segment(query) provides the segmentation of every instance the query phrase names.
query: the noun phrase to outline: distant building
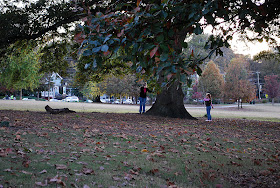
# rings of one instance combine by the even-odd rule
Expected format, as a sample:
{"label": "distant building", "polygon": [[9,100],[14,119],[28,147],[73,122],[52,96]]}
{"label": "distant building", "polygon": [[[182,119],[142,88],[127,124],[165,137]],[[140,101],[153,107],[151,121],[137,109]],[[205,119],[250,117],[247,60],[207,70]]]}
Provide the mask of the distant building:
{"label": "distant building", "polygon": [[52,73],[51,77],[50,78],[50,84],[48,79],[46,79],[45,85],[49,85],[49,83],[51,87],[50,87],[49,91],[41,91],[41,96],[42,98],[46,98],[51,97],[49,98],[54,98],[61,95],[67,95],[66,90],[67,83],[64,83],[63,85],[63,78],[57,73]]}

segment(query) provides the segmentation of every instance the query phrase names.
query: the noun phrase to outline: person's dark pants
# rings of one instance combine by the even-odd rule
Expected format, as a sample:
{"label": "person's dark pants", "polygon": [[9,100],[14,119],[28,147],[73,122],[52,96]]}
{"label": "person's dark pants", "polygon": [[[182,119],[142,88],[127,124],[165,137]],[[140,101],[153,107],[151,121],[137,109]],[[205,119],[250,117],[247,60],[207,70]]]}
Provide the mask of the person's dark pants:
{"label": "person's dark pants", "polygon": [[211,117],[210,110],[211,112],[211,106],[206,106],[207,116],[208,120],[212,120]]}
{"label": "person's dark pants", "polygon": [[140,97],[139,96],[140,106],[139,113],[145,113],[145,108],[146,98]]}

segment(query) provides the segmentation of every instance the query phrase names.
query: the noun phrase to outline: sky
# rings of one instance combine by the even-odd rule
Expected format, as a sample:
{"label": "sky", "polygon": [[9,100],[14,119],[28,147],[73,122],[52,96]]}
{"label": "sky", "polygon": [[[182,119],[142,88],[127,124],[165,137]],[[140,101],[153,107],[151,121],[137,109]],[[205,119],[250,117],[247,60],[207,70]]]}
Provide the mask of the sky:
{"label": "sky", "polygon": [[261,42],[263,43],[257,42],[246,42],[239,40],[237,36],[232,38],[234,39],[233,40],[229,42],[231,46],[231,49],[237,54],[249,55],[252,59],[253,56],[258,54],[259,52],[264,51],[270,50],[269,44],[266,42]]}

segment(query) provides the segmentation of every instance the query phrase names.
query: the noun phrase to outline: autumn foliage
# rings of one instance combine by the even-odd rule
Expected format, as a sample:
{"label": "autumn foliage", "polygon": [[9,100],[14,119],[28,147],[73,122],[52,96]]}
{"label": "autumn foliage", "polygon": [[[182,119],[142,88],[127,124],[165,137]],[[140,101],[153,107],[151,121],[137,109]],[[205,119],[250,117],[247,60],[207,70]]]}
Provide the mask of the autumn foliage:
{"label": "autumn foliage", "polygon": [[280,95],[279,93],[280,91],[280,84],[278,80],[278,75],[268,75],[266,76],[265,77],[265,82],[264,89],[266,93],[267,93],[270,98],[272,98],[272,103],[274,103],[274,98]]}
{"label": "autumn foliage", "polygon": [[230,100],[235,101],[240,99],[244,102],[248,102],[254,99],[255,97],[255,87],[248,79],[246,65],[243,58],[234,58],[229,65],[225,77],[225,96],[226,100]]}
{"label": "autumn foliage", "polygon": [[218,98],[222,97],[223,93],[224,83],[224,79],[222,74],[221,74],[219,69],[217,65],[212,61],[208,62],[206,67],[203,72],[199,80],[199,86],[204,93],[208,92],[209,94],[210,92],[213,98]]}

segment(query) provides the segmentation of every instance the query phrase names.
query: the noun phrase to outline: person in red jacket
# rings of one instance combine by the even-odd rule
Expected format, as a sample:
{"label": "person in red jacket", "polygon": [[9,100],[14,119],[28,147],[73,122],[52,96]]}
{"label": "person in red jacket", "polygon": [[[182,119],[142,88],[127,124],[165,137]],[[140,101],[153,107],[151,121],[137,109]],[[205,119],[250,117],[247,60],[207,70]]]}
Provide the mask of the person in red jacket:
{"label": "person in red jacket", "polygon": [[146,97],[147,92],[151,92],[147,87],[147,83],[145,83],[140,89],[140,98],[139,96],[140,106],[139,113],[142,114],[140,113],[145,113],[145,109]]}
{"label": "person in red jacket", "polygon": [[206,107],[207,115],[207,120],[205,121],[212,121],[211,114],[210,115],[211,108],[213,108],[212,102],[211,95],[210,93],[207,93],[205,98],[204,99]]}

